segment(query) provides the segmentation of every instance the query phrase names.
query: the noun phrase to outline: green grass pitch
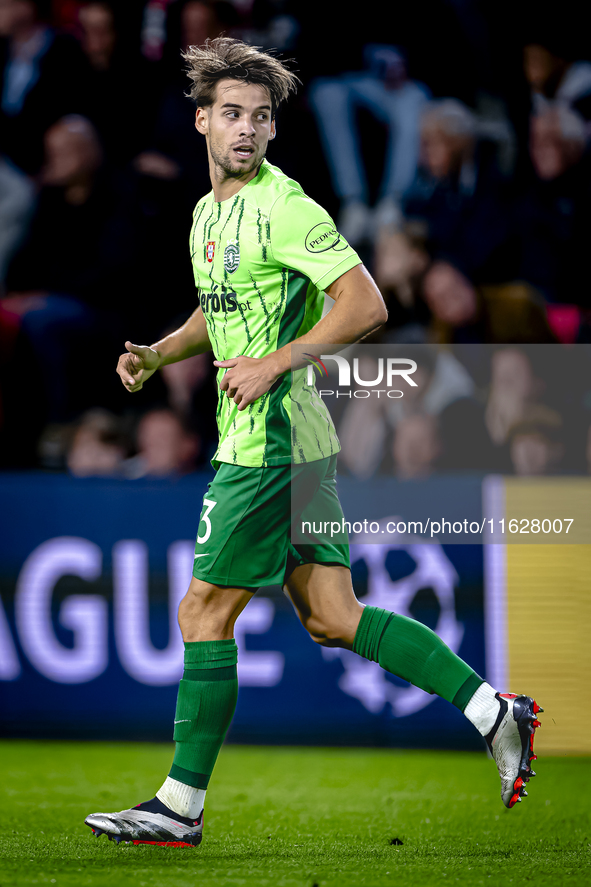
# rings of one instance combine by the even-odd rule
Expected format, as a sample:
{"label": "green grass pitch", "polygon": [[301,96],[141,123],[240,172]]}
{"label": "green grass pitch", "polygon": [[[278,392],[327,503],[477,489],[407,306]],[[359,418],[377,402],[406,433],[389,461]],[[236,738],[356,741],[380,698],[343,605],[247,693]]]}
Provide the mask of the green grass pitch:
{"label": "green grass pitch", "polygon": [[539,760],[528,798],[510,812],[501,805],[495,765],[482,754],[388,750],[277,748],[227,746],[222,750],[208,796],[203,844],[197,849],[118,846],[103,837],[96,839],[82,821],[88,812],[119,810],[152,796],[170,762],[172,746],[155,744],[4,741],[0,743],[0,887],[40,884],[61,887],[274,887],[331,887],[443,885],[591,885],[590,759],[558,757]]}

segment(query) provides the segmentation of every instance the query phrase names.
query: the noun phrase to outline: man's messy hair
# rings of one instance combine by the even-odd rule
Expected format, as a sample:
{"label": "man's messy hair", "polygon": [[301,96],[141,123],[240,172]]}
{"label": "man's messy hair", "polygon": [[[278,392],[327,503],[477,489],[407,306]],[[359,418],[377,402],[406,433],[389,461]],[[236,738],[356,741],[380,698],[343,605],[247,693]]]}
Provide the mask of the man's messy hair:
{"label": "man's messy hair", "polygon": [[193,82],[189,94],[199,107],[209,107],[216,101],[217,83],[223,79],[233,79],[265,87],[270,94],[273,116],[282,101],[286,100],[291,92],[295,92],[300,80],[283,62],[267,52],[263,52],[261,47],[253,46],[237,39],[225,37],[211,39],[207,39],[203,46],[190,46],[181,54],[188,64],[187,74]]}

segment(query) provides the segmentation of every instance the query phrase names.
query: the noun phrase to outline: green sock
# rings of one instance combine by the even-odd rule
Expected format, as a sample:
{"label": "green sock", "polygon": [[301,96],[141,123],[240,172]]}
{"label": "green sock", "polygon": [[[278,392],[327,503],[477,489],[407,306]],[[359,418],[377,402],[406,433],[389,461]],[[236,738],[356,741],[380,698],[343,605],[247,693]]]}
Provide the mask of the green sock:
{"label": "green sock", "polygon": [[182,783],[201,789],[206,789],[218,755],[235,710],[238,690],[237,671],[237,647],[234,639],[217,641],[185,642],[184,671],[178,694],[173,737],[176,743],[175,755],[169,776]]}
{"label": "green sock", "polygon": [[355,636],[353,650],[363,657],[377,662],[387,671],[430,693],[434,693],[452,703],[463,711],[476,690],[484,681],[439,638],[432,630],[418,621],[374,607],[365,607]]}

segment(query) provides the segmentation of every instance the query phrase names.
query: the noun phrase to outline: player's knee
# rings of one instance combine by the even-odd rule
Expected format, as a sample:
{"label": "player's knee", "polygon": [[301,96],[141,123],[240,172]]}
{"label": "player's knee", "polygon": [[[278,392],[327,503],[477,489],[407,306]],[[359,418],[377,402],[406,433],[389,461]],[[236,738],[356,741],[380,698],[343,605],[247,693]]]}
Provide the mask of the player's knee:
{"label": "player's knee", "polygon": [[232,595],[220,593],[220,588],[197,579],[193,579],[185,596],[182,600],[179,607],[178,618],[181,631],[185,640],[209,640],[226,637],[229,627],[233,626],[236,615],[237,602]]}
{"label": "player's knee", "polygon": [[304,625],[312,640],[319,645],[326,647],[350,647],[350,640],[346,637],[347,631],[345,625],[340,625],[324,623],[318,620],[310,620]]}

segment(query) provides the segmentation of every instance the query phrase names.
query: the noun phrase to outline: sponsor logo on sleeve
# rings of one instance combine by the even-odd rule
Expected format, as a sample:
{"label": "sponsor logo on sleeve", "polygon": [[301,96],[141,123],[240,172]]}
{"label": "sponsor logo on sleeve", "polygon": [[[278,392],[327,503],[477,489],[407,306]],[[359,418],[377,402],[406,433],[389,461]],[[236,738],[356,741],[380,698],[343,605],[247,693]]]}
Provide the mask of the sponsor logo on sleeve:
{"label": "sponsor logo on sleeve", "polygon": [[240,251],[238,243],[235,241],[228,241],[224,251],[223,262],[225,270],[232,275],[237,269],[240,262]]}
{"label": "sponsor logo on sleeve", "polygon": [[215,241],[208,241],[206,248],[206,257],[208,262],[213,262],[215,250]]}
{"label": "sponsor logo on sleeve", "polygon": [[341,251],[347,248],[348,244],[339,233],[333,223],[329,221],[325,221],[314,226],[308,233],[305,240],[305,246],[307,251],[313,253],[321,253],[333,249],[336,251]]}

